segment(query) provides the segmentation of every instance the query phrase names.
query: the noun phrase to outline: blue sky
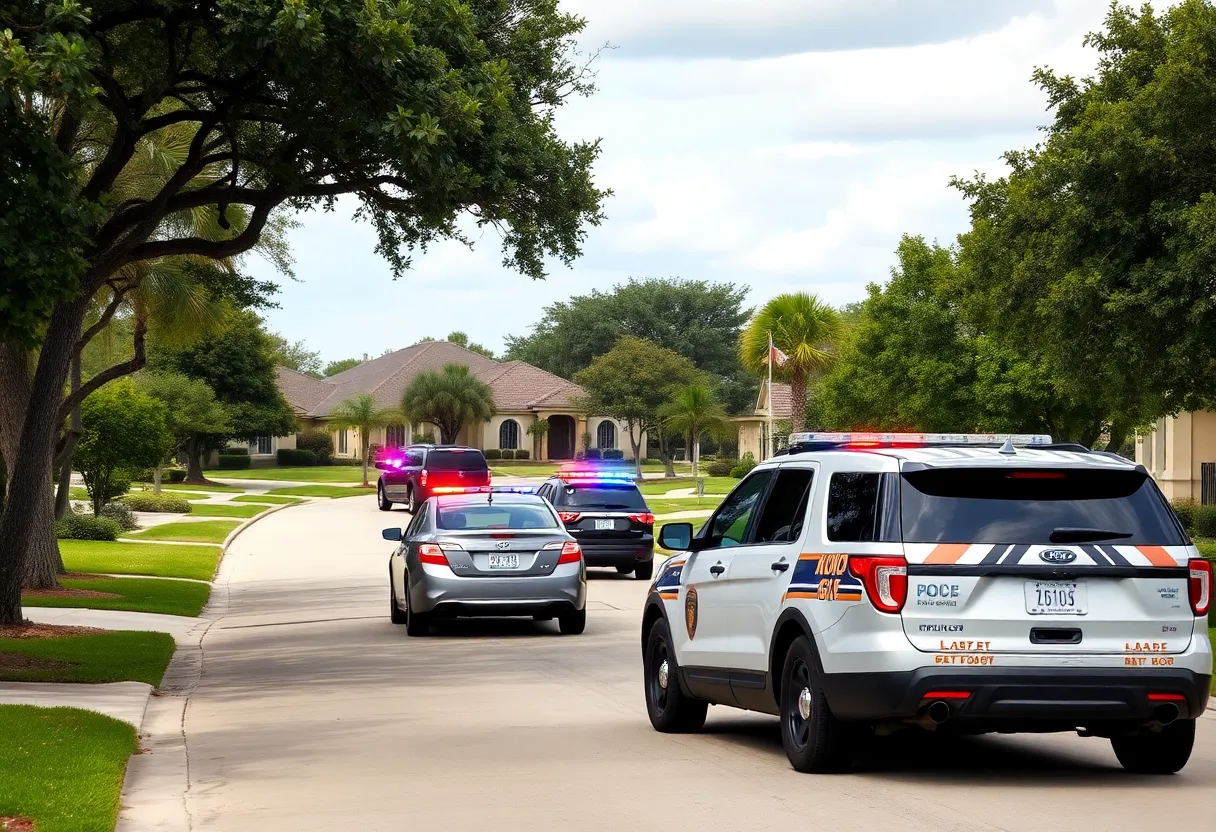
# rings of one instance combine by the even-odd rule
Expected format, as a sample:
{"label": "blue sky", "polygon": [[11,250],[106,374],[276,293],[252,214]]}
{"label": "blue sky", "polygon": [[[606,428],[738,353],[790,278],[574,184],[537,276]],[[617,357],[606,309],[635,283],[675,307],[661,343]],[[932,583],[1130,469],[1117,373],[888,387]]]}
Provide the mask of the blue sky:
{"label": "blue sky", "polygon": [[[841,304],[864,297],[866,284],[886,279],[900,234],[915,233],[947,243],[966,227],[966,205],[947,185],[951,174],[1000,173],[1002,151],[1035,143],[1038,127],[1049,120],[1042,95],[1028,80],[1036,65],[1084,76],[1094,67],[1095,53],[1082,47],[1084,33],[1101,27],[1107,0],[663,0],[564,0],[562,7],[588,18],[584,46],[612,43],[598,63],[598,93],[563,108],[558,129],[570,140],[602,137],[604,151],[595,171],[598,184],[613,190],[604,225],[589,232],[584,255],[570,270],[555,262],[546,281],[534,282],[502,267],[500,241],[492,230],[477,234],[473,250],[452,242],[433,247],[397,282],[374,251],[375,233],[352,219],[352,203],[340,203],[335,213],[306,213],[291,238],[297,280],[281,280],[280,307],[267,314],[269,327],[322,353],[324,360],[373,355],[458,329],[498,351],[506,335],[526,333],[549,303],[637,277],[677,277],[732,281],[748,286],[753,306],[782,291],[805,290]],[[245,267],[263,279],[276,277],[268,264],[252,256]]]}

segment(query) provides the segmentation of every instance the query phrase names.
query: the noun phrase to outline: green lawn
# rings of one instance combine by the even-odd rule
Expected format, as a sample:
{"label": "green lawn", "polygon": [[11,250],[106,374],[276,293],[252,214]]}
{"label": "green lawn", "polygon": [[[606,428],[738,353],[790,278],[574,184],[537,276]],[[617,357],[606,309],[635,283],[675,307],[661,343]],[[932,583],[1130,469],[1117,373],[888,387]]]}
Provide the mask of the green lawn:
{"label": "green lawn", "polygon": [[338,498],[371,495],[375,493],[372,489],[366,489],[327,485],[312,485],[274,489],[267,493],[274,495],[283,495],[303,497],[321,497]]}
{"label": "green lawn", "polygon": [[[217,485],[193,485],[178,483],[173,484],[165,484],[161,487],[166,490],[205,493],[244,493],[245,489],[233,486]],[[144,490],[152,491],[151,486]]]}
{"label": "green lawn", "polygon": [[271,505],[297,503],[301,501],[300,498],[296,498],[283,496],[272,496],[268,494],[249,494],[232,498],[230,502],[270,504]]}
{"label": "green lawn", "polygon": [[492,476],[531,477],[549,477],[558,470],[558,463],[544,462],[533,463],[509,461],[497,461],[491,460],[489,463]]}
{"label": "green lawn", "polygon": [[118,610],[192,617],[197,617],[209,598],[210,585],[193,581],[170,580],[153,578],[113,578],[101,576],[84,578],[62,578],[61,583],[65,588],[114,594],[119,597],[85,597],[62,596],[42,597],[23,595],[22,604],[28,607],[78,607],[103,610]]}
{"label": "green lawn", "polygon": [[0,663],[0,681],[102,683],[124,681],[139,681],[155,686],[159,685],[175,649],[174,638],[166,633],[116,631],[96,634],[48,638],[0,638],[0,657],[7,655],[23,656],[47,662],[57,662],[64,666],[6,671]]}
{"label": "green lawn", "polygon": [[1208,538],[1195,538],[1194,543],[1204,558],[1211,560],[1216,560],[1216,539]]}
{"label": "green lawn", "polygon": [[120,794],[129,757],[139,751],[135,728],[124,722],[93,712],[77,709],[0,705],[0,725],[4,726],[3,751],[0,755],[0,816],[30,818],[39,832],[105,832],[114,828],[120,804]]}
{"label": "green lawn", "polygon": [[[679,477],[674,479],[648,480],[639,483],[639,487],[642,493],[647,496],[653,495],[658,496],[677,489],[696,489],[696,482],[690,477]],[[729,477],[704,477],[705,489],[706,494],[726,495],[738,484],[739,480]]]}
{"label": "green lawn", "polygon": [[75,501],[89,502],[90,498],[87,489],[78,487],[69,487],[69,499]]}
{"label": "green lawn", "polygon": [[193,516],[241,518],[251,518],[267,510],[267,506],[250,505],[252,504],[235,505],[212,503],[193,503],[191,515]]}
{"label": "green lawn", "polygon": [[722,497],[712,497],[697,498],[647,499],[647,504],[653,513],[660,515],[678,512],[704,510],[713,511],[722,501]]}
{"label": "green lawn", "polygon": [[[234,470],[209,470],[204,473],[208,478],[233,479],[327,483],[362,483],[362,466],[339,465],[335,466],[275,467]],[[369,476],[373,481],[379,472],[373,467],[369,467]]]}
{"label": "green lawn", "polygon": [[126,575],[143,575],[212,580],[222,550],[215,546],[184,546],[156,544],[92,541],[61,540],[59,544],[66,568],[71,572],[90,573],[106,573]]}
{"label": "green lawn", "polygon": [[126,535],[133,539],[184,541],[203,543],[222,543],[231,531],[240,525],[240,521],[222,520],[210,520],[198,522],[178,522],[155,526],[146,530]]}

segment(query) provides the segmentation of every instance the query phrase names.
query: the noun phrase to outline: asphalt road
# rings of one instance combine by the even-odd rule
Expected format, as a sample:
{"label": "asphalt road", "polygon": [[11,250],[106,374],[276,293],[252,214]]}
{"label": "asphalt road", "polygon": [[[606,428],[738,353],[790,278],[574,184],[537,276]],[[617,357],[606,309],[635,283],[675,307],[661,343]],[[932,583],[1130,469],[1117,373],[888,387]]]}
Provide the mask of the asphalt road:
{"label": "asphalt road", "polygon": [[350,498],[280,510],[240,535],[225,560],[216,594],[228,611],[205,639],[203,674],[184,720],[191,772],[187,804],[195,830],[626,830],[632,829],[761,830],[1027,830],[1210,829],[1216,812],[1216,718],[1208,712],[1190,766],[1174,778],[1143,778],[1124,775],[1105,741],[1072,736],[988,737],[953,742],[887,741],[875,744],[852,775],[799,776],[783,758],[776,719],[713,707],[704,734],[678,737],[659,735],[649,728],[642,697],[638,625],[642,583],[592,571],[588,628],[582,637],[559,637],[555,622],[457,622],[429,639],[412,639],[388,620],[387,560],[390,547],[378,536],[382,526],[408,523],[408,514],[380,514],[370,498]]}

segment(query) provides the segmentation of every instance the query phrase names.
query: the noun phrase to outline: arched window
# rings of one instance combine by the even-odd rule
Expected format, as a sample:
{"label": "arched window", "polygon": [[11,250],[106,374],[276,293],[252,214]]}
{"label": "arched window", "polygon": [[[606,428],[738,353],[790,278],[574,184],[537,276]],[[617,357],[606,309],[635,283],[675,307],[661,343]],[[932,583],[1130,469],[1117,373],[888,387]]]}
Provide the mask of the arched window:
{"label": "arched window", "polygon": [[514,419],[508,419],[503,421],[500,427],[499,440],[499,448],[505,450],[513,450],[518,449],[520,438],[520,426]]}
{"label": "arched window", "polygon": [[600,423],[597,429],[597,447],[603,450],[616,448],[616,427],[613,422],[605,420]]}

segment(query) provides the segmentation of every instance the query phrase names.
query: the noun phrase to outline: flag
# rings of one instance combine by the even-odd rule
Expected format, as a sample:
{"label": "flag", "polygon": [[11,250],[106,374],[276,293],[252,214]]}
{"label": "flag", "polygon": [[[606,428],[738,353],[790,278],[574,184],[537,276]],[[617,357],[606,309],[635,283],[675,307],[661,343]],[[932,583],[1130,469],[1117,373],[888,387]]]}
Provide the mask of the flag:
{"label": "flag", "polygon": [[788,360],[788,356],[783,352],[774,346],[770,346],[768,361],[769,361],[770,365],[774,365],[779,367],[784,365]]}

